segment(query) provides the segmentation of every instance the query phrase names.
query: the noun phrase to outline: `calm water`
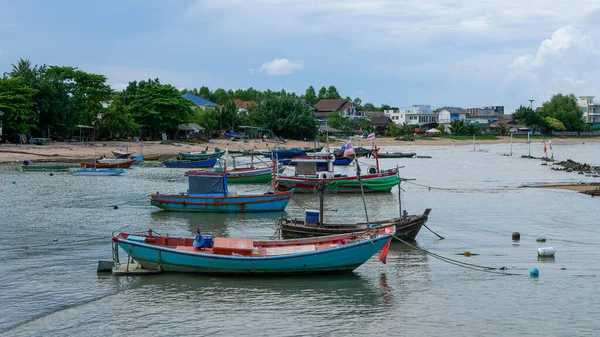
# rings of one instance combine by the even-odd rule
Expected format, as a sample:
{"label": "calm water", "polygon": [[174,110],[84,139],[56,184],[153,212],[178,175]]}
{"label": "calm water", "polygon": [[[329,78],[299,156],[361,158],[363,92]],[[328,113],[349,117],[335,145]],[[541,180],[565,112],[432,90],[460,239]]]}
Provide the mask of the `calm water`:
{"label": "calm water", "polygon": [[[403,185],[402,204],[411,213],[419,213],[431,206],[429,226],[447,239],[441,240],[423,228],[417,240],[420,247],[457,260],[493,267],[505,266],[520,276],[502,276],[456,267],[400,244],[392,246],[386,266],[374,258],[351,274],[329,277],[263,278],[237,278],[171,274],[142,277],[96,276],[97,260],[111,258],[110,237],[112,230],[144,231],[150,228],[161,234],[190,235],[199,229],[206,234],[267,238],[274,234],[276,214],[209,215],[158,212],[145,196],[155,192],[178,193],[187,189],[182,170],[151,167],[133,168],[124,177],[74,177],[68,174],[21,173],[16,166],[0,168],[1,221],[4,233],[0,238],[0,334],[10,336],[126,335],[131,336],[275,335],[279,336],[318,335],[338,336],[381,335],[506,336],[510,335],[597,336],[600,332],[600,302],[597,298],[600,281],[598,210],[600,199],[568,191],[518,188],[521,184],[599,180],[574,173],[554,172],[537,161],[517,157],[528,152],[525,143],[513,146],[514,157],[507,157],[509,145],[470,145],[391,148],[387,150],[414,151],[434,158],[381,160],[382,168],[403,166],[402,177],[418,179]],[[326,198],[326,217],[364,220],[361,197],[336,195]],[[554,144],[554,157],[600,165],[600,143],[558,144]],[[398,194],[396,188],[391,194],[367,195],[370,217],[380,219],[398,215]],[[318,207],[314,195],[300,195],[288,205],[288,216],[301,216],[303,206]],[[537,261],[536,249],[548,245],[558,250],[555,261]],[[530,278],[527,271],[534,266],[540,270],[540,278]],[[511,241],[512,231],[522,232],[519,245]],[[541,144],[532,144],[532,155],[541,156]],[[233,186],[240,191],[255,191],[257,186]],[[549,242],[538,245],[536,236],[545,236]],[[458,254],[467,250],[477,255],[468,258]]]}

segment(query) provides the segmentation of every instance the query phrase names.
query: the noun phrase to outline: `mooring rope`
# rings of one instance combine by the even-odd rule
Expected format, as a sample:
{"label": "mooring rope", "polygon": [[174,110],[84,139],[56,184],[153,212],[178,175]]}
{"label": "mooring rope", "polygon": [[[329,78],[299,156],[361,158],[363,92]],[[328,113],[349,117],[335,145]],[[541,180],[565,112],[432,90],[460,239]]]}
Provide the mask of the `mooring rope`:
{"label": "mooring rope", "polygon": [[486,272],[499,275],[516,276],[521,276],[522,274],[494,271],[497,270],[501,270],[501,268],[478,265],[460,261],[448,258],[413,245],[398,237],[393,234],[393,237],[408,246],[412,248],[423,252],[433,257],[450,264],[469,269],[477,271]]}
{"label": "mooring rope", "polygon": [[427,188],[430,190],[434,189],[436,190],[457,191],[481,191],[500,190],[508,190],[505,188],[495,188],[487,189],[467,188],[450,188],[436,187],[417,183],[410,181],[404,181],[407,183],[415,185],[420,187]]}

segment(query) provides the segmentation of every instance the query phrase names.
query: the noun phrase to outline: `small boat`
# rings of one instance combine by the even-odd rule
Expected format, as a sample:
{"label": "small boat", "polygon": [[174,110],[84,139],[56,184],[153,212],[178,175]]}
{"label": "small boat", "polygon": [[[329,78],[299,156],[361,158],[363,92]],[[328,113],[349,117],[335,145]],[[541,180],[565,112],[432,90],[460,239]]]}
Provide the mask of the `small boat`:
{"label": "small boat", "polygon": [[78,169],[73,171],[72,174],[78,176],[116,176],[121,175],[125,173],[125,170],[121,169],[102,169],[88,168],[84,168],[82,169]]}
{"label": "small boat", "polygon": [[130,159],[123,159],[107,158],[103,157],[96,160],[97,163],[106,164],[121,164],[130,161]]}
{"label": "small boat", "polygon": [[409,240],[415,240],[421,228],[426,222],[431,209],[426,209],[422,215],[403,215],[402,217],[367,223],[319,223],[317,219],[310,221],[308,215],[306,219],[279,218],[278,222],[278,226],[282,236],[285,239],[333,235],[363,231],[370,227],[377,229],[383,227],[395,225],[396,231],[396,236]]}
{"label": "small boat", "polygon": [[334,173],[333,166],[333,158],[330,156],[306,156],[302,157],[296,157],[291,160],[296,166],[296,172],[294,176],[278,176],[277,180],[278,184],[278,190],[284,191],[292,189],[295,189],[297,193],[313,193],[315,186],[322,181],[326,184],[326,193],[361,193],[361,183],[365,193],[370,192],[390,192],[393,187],[399,184],[400,180],[396,170],[392,170],[383,172],[379,172],[375,166],[369,167],[366,175],[362,175],[359,180],[358,176],[350,176]]}
{"label": "small boat", "polygon": [[323,150],[323,146],[319,147],[314,147],[312,148],[308,147],[303,149],[302,151],[308,153],[317,153],[322,151]]}
{"label": "small boat", "polygon": [[268,153],[265,153],[264,156],[268,158],[288,159],[291,158],[298,156],[305,156],[306,154],[307,153],[303,150],[299,149],[275,149]]}
{"label": "small boat", "polygon": [[143,159],[145,161],[159,161],[161,157],[160,155],[155,155],[153,156],[144,156]]}
{"label": "small boat", "polygon": [[118,150],[111,151],[115,157],[115,158],[120,159],[127,159],[132,154],[130,153]]}
{"label": "small boat", "polygon": [[26,159],[21,167],[22,171],[43,172],[52,172],[69,171],[69,166],[63,165],[32,165],[30,164],[32,163],[27,160]]}
{"label": "small boat", "polygon": [[[367,149],[363,147],[357,147],[353,149],[357,158],[364,157],[370,157],[374,155],[374,150],[372,149]],[[336,148],[333,153],[336,159],[337,158],[344,157],[344,149],[342,148]]]}
{"label": "small boat", "polygon": [[[293,274],[324,273],[352,271],[364,263],[390,242],[395,232],[395,228],[391,226],[379,230],[304,239],[263,241],[246,238],[237,238],[209,237],[198,234],[195,238],[180,237],[168,235],[141,234],[118,233],[112,236],[113,244],[127,252],[129,256],[145,269],[163,272],[185,272],[215,274],[272,275]],[[115,262],[119,265],[118,249],[113,248]]]}
{"label": "small boat", "polygon": [[204,160],[179,160],[167,161],[163,161],[163,163],[166,167],[175,168],[204,168],[213,167],[217,162],[217,157],[212,158]]}
{"label": "small boat", "polygon": [[151,204],[164,210],[173,211],[214,212],[256,212],[283,211],[287,205],[294,192],[293,190],[287,192],[256,194],[240,194],[228,191],[228,176],[223,172],[195,171],[186,172],[189,180],[189,186],[187,194],[181,194],[169,195],[156,193],[151,196]]}
{"label": "small boat", "polygon": [[208,153],[205,151],[201,151],[203,152],[178,152],[180,159],[191,160],[202,160],[215,158],[219,158],[226,153],[225,152],[225,151],[216,152],[212,153]]}
{"label": "small boat", "polygon": [[[272,181],[272,177],[273,169],[269,167],[264,168],[238,168],[231,170],[226,170],[228,182],[230,184],[265,184]],[[189,171],[185,173],[185,177],[186,176],[192,175],[200,171]],[[279,168],[277,173],[282,173],[286,168]],[[222,170],[222,168],[218,168],[218,170]],[[215,167],[215,172],[217,169]]]}
{"label": "small boat", "polygon": [[87,162],[82,162],[80,163],[82,168],[130,168],[131,166],[134,162],[133,160],[128,160],[121,163],[109,163]]}
{"label": "small boat", "polygon": [[416,156],[416,153],[412,152],[379,152],[378,155],[379,158],[411,158]]}

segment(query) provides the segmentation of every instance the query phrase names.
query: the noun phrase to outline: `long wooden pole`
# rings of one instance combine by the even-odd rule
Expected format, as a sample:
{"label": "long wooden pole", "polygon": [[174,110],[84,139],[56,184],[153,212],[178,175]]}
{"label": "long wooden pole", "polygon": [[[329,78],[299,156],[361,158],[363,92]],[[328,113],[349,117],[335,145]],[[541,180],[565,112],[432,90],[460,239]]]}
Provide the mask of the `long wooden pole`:
{"label": "long wooden pole", "polygon": [[360,176],[360,167],[355,153],[354,157],[356,163],[356,167],[357,177],[360,183],[361,192],[362,196],[364,209],[366,218],[367,224],[369,224],[369,220],[368,215],[364,191],[362,180]]}

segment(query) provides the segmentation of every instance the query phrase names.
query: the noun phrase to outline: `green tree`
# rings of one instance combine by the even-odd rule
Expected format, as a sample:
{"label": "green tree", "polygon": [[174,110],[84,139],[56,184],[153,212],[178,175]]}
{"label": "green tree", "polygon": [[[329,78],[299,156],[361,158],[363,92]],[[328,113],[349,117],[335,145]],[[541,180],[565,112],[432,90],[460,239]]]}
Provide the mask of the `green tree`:
{"label": "green tree", "polygon": [[353,103],[356,105],[357,109],[361,109],[363,108],[362,105],[362,101],[361,99],[357,97],[357,99],[356,97],[353,101]]}
{"label": "green tree", "polygon": [[0,78],[0,111],[4,111],[3,122],[4,128],[7,130],[6,135],[15,132],[22,134],[30,134],[30,131],[37,128],[38,117],[34,109],[35,104],[33,98],[36,90],[29,88],[21,78]]}
{"label": "green tree", "polygon": [[566,131],[566,127],[565,126],[562,122],[555,118],[551,117],[547,116],[549,117],[544,117],[545,124],[547,125],[550,130],[557,131]]}
{"label": "green tree", "polygon": [[324,86],[322,87],[321,87],[318,93],[317,100],[318,101],[326,98],[327,94],[327,90]]}
{"label": "green tree", "polygon": [[363,109],[366,111],[375,111],[377,110],[375,106],[371,103],[366,103],[363,105]]}
{"label": "green tree", "polygon": [[230,98],[227,92],[227,91],[221,88],[217,88],[213,94],[214,102],[220,105],[224,104],[228,99],[232,98],[231,96]]}
{"label": "green tree", "polygon": [[313,138],[317,135],[318,127],[314,115],[307,103],[290,95],[284,96],[273,96],[264,98],[259,104],[250,106],[248,110],[248,118],[254,126],[264,127],[273,131],[277,136],[295,139],[309,138]]}
{"label": "green tree", "polygon": [[217,122],[219,130],[220,131],[228,129],[232,129],[239,125],[240,120],[238,116],[238,110],[234,100],[229,98],[222,107],[215,109],[215,115]]}
{"label": "green tree", "polygon": [[540,115],[535,111],[532,108],[521,105],[512,115],[513,120],[530,127],[535,127],[533,126],[539,127],[545,124]]}
{"label": "green tree", "polygon": [[563,123],[567,131],[580,131],[585,129],[586,125],[582,118],[583,118],[583,111],[578,107],[576,98],[573,94],[567,95],[560,94],[553,95],[550,101],[544,102],[541,110],[540,117],[551,117],[558,120]]}
{"label": "green tree", "polygon": [[452,120],[449,128],[450,132],[455,135],[461,135],[468,134],[468,132],[465,121],[463,120]]}
{"label": "green tree", "polygon": [[21,78],[26,85],[33,87],[35,82],[38,75],[38,65],[33,66],[29,60],[20,58],[16,64],[12,64],[12,69],[10,73],[6,74],[10,77],[17,78]]}
{"label": "green tree", "polygon": [[119,95],[123,102],[127,101],[126,105],[133,116],[136,123],[140,125],[145,129],[149,129],[155,135],[163,132],[172,133],[178,130],[178,125],[189,122],[192,118],[192,102],[182,97],[181,93],[176,88],[169,84],[161,84],[159,79],[136,82],[130,82],[127,88]]}
{"label": "green tree", "polygon": [[139,125],[135,123],[134,119],[128,108],[117,98],[111,102],[111,104],[102,115],[99,133],[102,138],[108,138],[112,139],[116,137],[128,137],[134,135],[139,129]]}
{"label": "green tree", "polygon": [[341,115],[338,111],[332,111],[334,112],[329,113],[326,118],[328,126],[337,129],[344,130],[344,131],[348,129],[348,126],[349,118],[346,116]]}
{"label": "green tree", "polygon": [[318,101],[316,93],[314,88],[311,84],[306,90],[304,97],[308,104],[314,104]]}
{"label": "green tree", "polygon": [[337,90],[335,86],[331,85],[326,89],[325,98],[328,99],[340,99],[341,97]]}

